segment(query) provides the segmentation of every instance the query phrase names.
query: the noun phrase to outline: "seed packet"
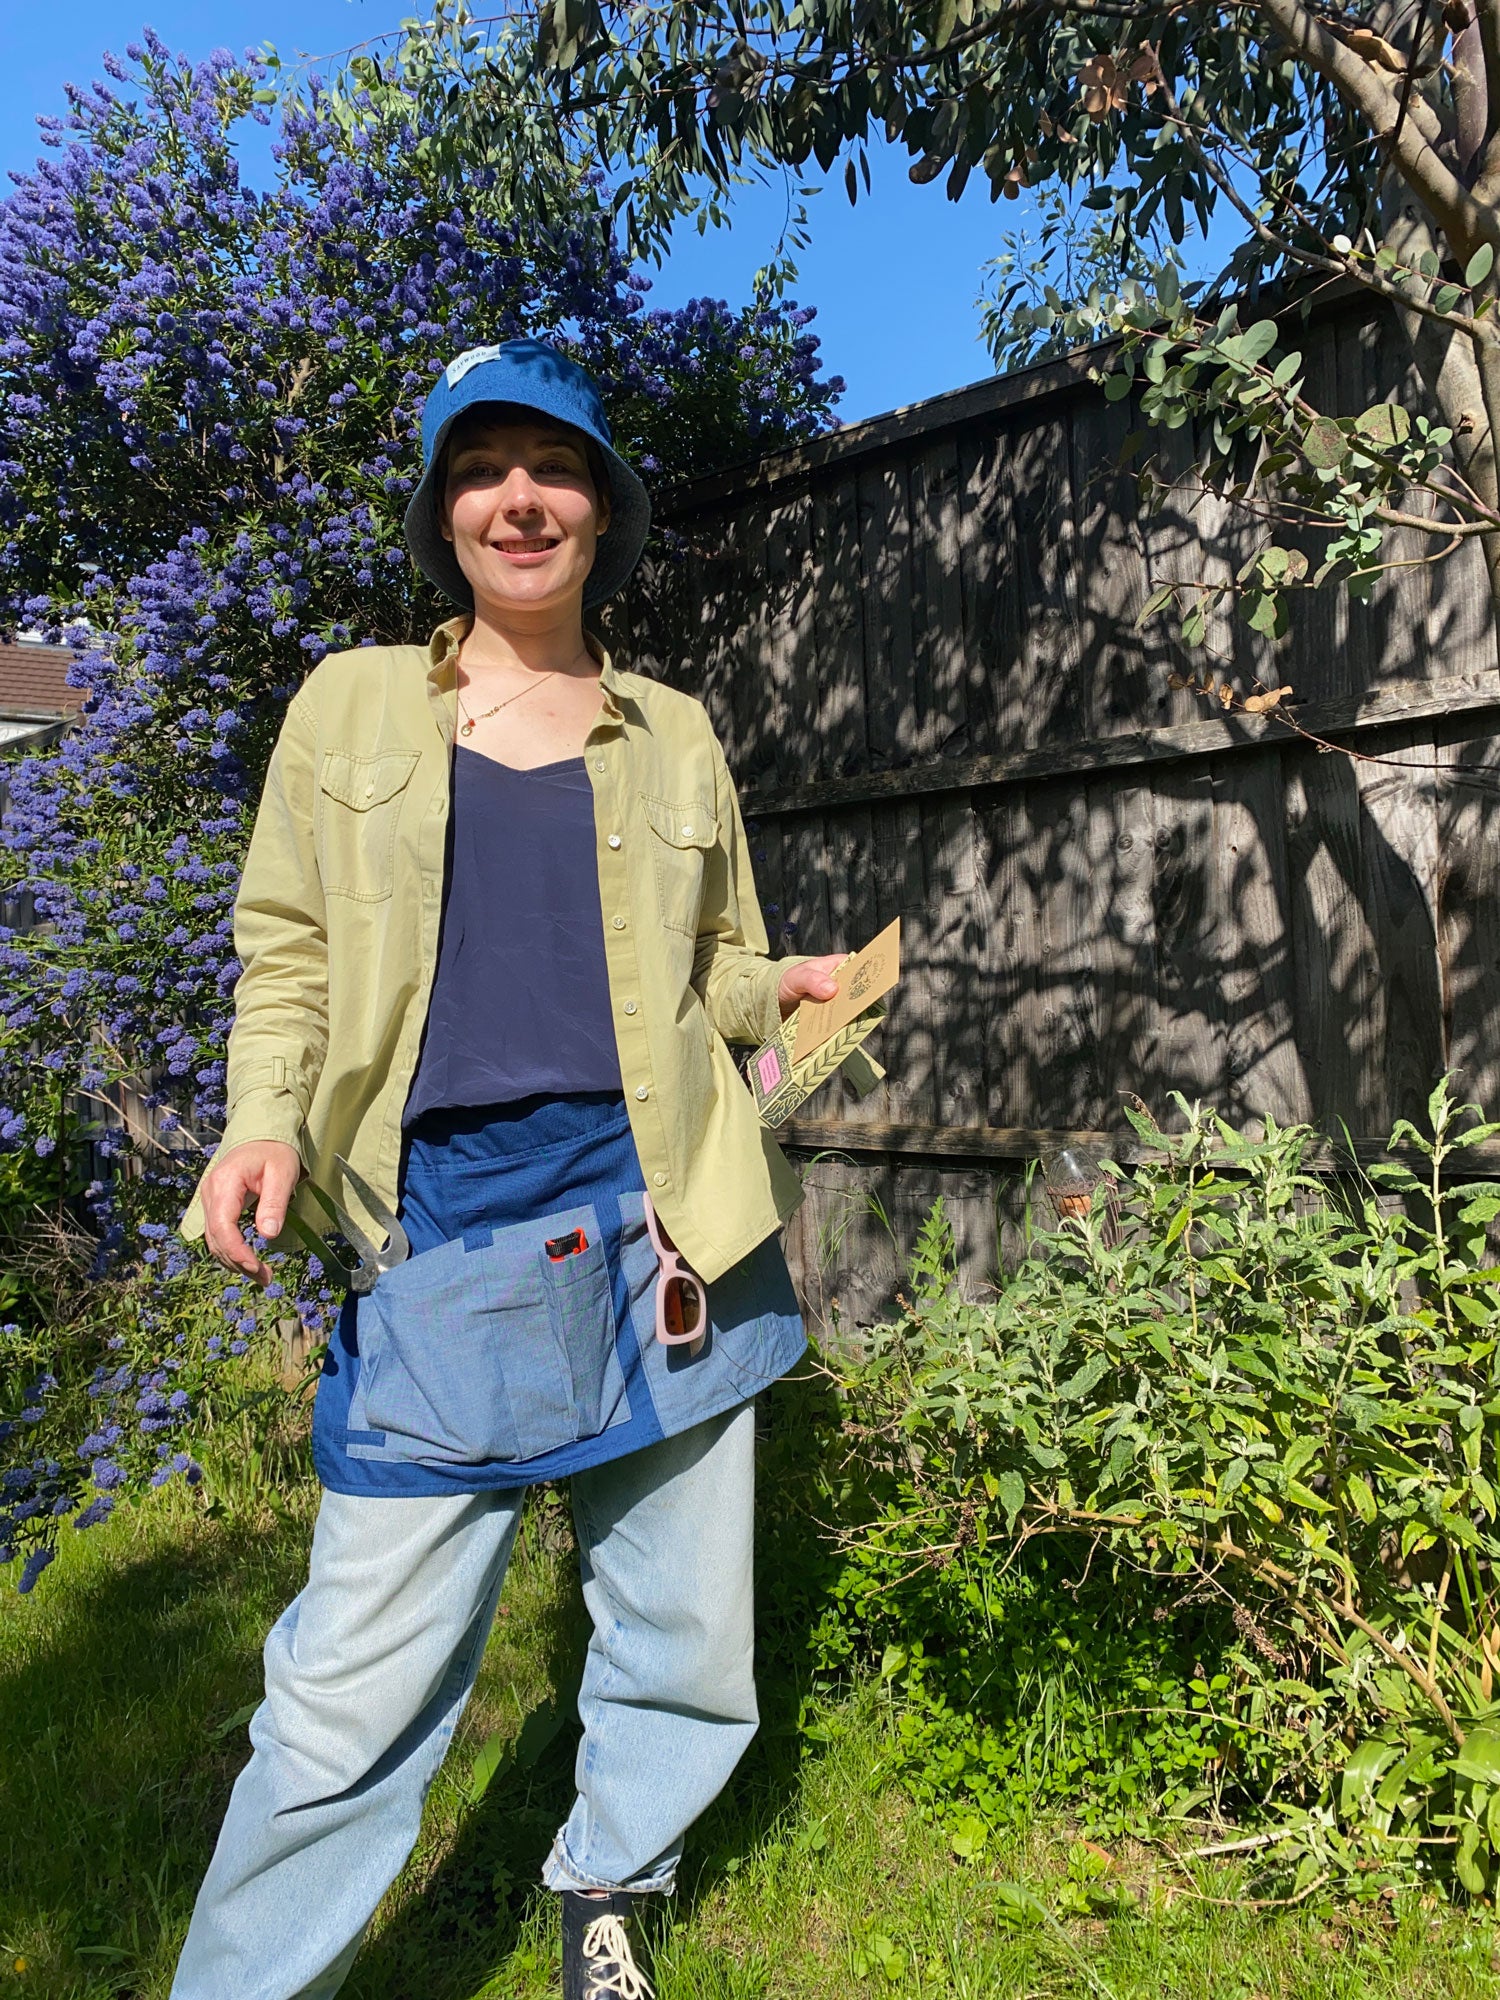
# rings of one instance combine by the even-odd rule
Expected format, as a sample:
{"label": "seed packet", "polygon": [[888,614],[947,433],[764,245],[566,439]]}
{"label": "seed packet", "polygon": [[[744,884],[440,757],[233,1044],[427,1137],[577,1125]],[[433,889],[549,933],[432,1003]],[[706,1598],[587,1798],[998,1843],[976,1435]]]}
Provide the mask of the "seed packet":
{"label": "seed packet", "polygon": [[885,1073],[861,1045],[887,1013],[885,998],[899,977],[899,918],[860,952],[851,955],[833,973],[841,992],[829,1002],[805,1002],[751,1058],[747,1072],[752,1094],[764,1125],[775,1128],[795,1110],[844,1064],[855,1089],[863,1096]]}

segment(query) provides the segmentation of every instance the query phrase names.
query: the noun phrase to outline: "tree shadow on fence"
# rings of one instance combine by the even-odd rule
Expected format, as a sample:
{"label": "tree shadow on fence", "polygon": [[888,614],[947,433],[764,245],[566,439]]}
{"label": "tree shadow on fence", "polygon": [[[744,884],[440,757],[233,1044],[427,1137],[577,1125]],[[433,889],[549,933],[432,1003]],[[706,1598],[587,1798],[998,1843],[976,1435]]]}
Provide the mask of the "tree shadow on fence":
{"label": "tree shadow on fence", "polygon": [[[1140,412],[1084,382],[1032,406],[998,400],[955,432],[941,408],[881,442],[713,499],[680,520],[696,563],[650,576],[636,629],[677,634],[650,662],[707,701],[741,788],[772,949],[849,949],[900,916],[905,975],[875,1046],[888,1082],[857,1106],[835,1083],[797,1114],[846,1165],[827,1168],[796,1239],[803,1292],[862,1322],[887,1309],[901,1257],[936,1192],[957,1206],[970,1274],[1027,1155],[1026,1133],[1122,1130],[1128,1094],[1167,1117],[1174,1089],[1246,1127],[1270,1117],[1380,1144],[1400,1117],[1420,1121],[1433,1083],[1452,1064],[1480,1103],[1500,1103],[1500,847],[1500,751],[1477,714],[1399,719],[1412,695],[1464,703],[1494,670],[1495,643],[1478,551],[1462,550],[1438,570],[1398,564],[1359,605],[1334,586],[1299,596],[1287,638],[1254,633],[1232,610],[1233,582],[1263,531],[1195,481],[1189,432],[1148,434],[1164,484],[1149,505],[1119,460]],[[1398,333],[1361,312],[1320,321],[1307,350],[1334,405],[1354,411],[1411,384]],[[1363,729],[1346,757],[1244,717],[1216,736],[1225,709],[1199,686],[1206,676],[1238,688],[1285,685],[1310,704],[1388,703],[1389,725]],[[1203,652],[1136,613],[1164,577],[1219,590]],[[950,758],[1032,759],[1024,775],[940,782]],[[803,789],[829,779],[860,781],[863,794],[823,803]],[[841,1228],[842,1252],[820,1272],[815,1249]],[[1152,731],[1199,730],[1168,756]],[[952,1131],[980,1129],[966,1158]]]}

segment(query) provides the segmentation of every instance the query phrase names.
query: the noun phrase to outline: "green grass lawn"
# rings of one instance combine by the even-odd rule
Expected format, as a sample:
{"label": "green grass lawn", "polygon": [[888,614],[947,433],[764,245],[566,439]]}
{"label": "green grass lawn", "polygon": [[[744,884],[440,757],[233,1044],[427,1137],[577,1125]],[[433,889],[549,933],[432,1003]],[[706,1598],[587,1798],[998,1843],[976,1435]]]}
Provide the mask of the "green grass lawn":
{"label": "green grass lawn", "polygon": [[[886,1777],[887,1718],[873,1695],[853,1703],[838,1741],[807,1758],[791,1725],[796,1706],[763,1687],[769,1722],[727,1793],[693,1833],[680,1894],[654,1913],[660,2000],[814,2000],[858,1994],[1118,2000],[1434,2000],[1500,1993],[1496,1935],[1489,1915],[1420,1907],[1335,1917],[1245,1908],[1241,1878],[1223,1866],[1189,1886],[1145,1847],[1114,1852],[1103,1880],[1118,1885],[1119,1912],[1103,1919],[1054,1916],[1057,1888],[1083,1855],[1062,1828],[1041,1828],[979,1864],[961,1862]],[[245,1714],[258,1695],[260,1638],[302,1579],[314,1497],[305,1485],[264,1529],[207,1519],[186,1493],[134,1510],[83,1536],[64,1532],[62,1555],[28,1600],[0,1594],[0,1995],[162,1997],[233,1776],[246,1755]],[[570,1797],[571,1695],[581,1660],[582,1616],[555,1501],[529,1521],[464,1728],[431,1798],[419,1850],[382,1909],[347,1989],[358,2000],[534,2000],[555,1991],[555,1911],[535,1874]],[[1022,1883],[1049,1907],[1041,1919],[1017,1906]]]}

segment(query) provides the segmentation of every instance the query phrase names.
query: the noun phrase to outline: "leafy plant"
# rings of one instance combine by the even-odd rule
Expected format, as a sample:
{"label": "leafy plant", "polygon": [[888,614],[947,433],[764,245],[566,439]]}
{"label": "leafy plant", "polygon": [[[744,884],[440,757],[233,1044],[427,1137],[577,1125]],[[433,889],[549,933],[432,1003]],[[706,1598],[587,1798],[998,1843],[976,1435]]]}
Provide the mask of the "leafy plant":
{"label": "leafy plant", "polygon": [[[824,1640],[850,1657],[885,1646],[884,1672],[908,1700],[914,1781],[973,1838],[1007,1814],[1005,1790],[1028,1756],[1049,1791],[1052,1769],[1027,1740],[1012,1651],[1042,1662],[1037,1685],[1057,1685],[1059,1660],[1077,1647],[1095,1683],[1121,1684],[1119,1649],[1139,1668],[1140,1714],[1123,1735],[1097,1725],[1069,1770],[1085,1821],[1149,1799],[1180,1814],[1250,1817],[1263,1834],[1267,1864],[1296,1896],[1334,1882],[1365,1895],[1432,1869],[1474,1895],[1489,1887],[1500,1852],[1500,1606],[1496,1595],[1500,1276],[1486,1245],[1500,1187],[1461,1177],[1468,1152],[1500,1130],[1455,1101],[1446,1080],[1431,1094],[1429,1132],[1398,1124],[1393,1158],[1341,1192],[1309,1170],[1310,1131],[1272,1127],[1254,1139],[1178,1098],[1185,1129],[1172,1135],[1137,1117],[1149,1156],[1085,1217],[1036,1232],[1033,1253],[984,1301],[962,1296],[940,1208],[917,1244],[912,1301],[844,1377],[848,1422],[869,1465],[864,1516],[841,1530],[847,1583]],[[985,1669],[1016,1692],[985,1712]]]}

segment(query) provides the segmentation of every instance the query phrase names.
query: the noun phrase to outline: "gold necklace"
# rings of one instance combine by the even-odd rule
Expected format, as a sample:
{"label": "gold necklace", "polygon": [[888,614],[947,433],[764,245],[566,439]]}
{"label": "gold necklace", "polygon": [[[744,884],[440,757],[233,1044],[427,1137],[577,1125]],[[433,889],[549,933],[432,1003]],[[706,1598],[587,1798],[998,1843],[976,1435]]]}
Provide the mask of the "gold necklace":
{"label": "gold necklace", "polygon": [[466,739],[472,735],[478,722],[488,719],[532,691],[546,680],[554,676],[560,670],[551,670],[518,692],[477,715],[472,715],[465,709],[461,692],[456,691],[458,704],[465,717],[459,729],[459,735]]}

